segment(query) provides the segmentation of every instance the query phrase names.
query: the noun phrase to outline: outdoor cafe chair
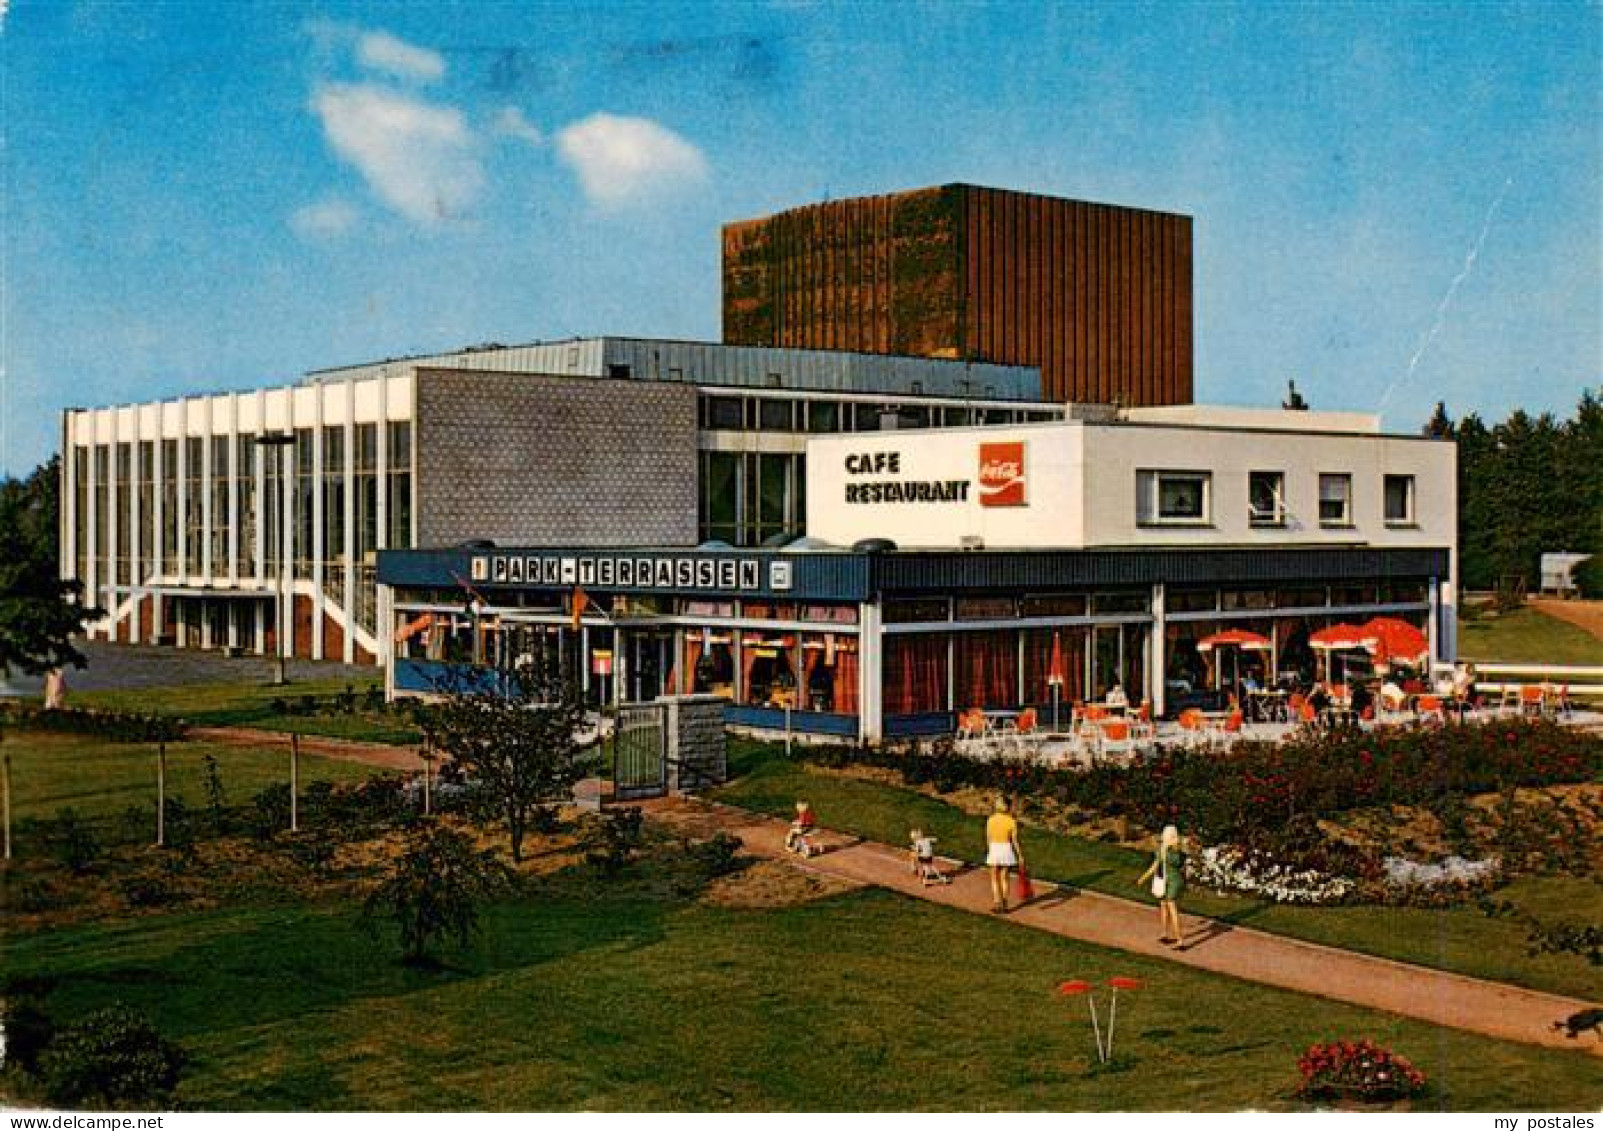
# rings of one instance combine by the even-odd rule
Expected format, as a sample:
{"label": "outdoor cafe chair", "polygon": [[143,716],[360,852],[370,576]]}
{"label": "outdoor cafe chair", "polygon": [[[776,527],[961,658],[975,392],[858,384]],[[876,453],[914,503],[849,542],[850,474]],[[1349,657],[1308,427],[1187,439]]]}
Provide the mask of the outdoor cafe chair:
{"label": "outdoor cafe chair", "polygon": [[1519,708],[1521,716],[1532,717],[1540,717],[1545,713],[1546,703],[1546,693],[1544,687],[1537,685],[1526,685],[1519,688]]}
{"label": "outdoor cafe chair", "polygon": [[1417,701],[1417,718],[1421,725],[1432,723],[1436,725],[1446,725],[1446,715],[1444,703],[1441,697],[1434,695],[1421,695]]}
{"label": "outdoor cafe chair", "polygon": [[1107,719],[1100,723],[1099,755],[1104,758],[1133,757],[1138,753],[1139,748],[1132,731],[1132,726],[1127,720]]}

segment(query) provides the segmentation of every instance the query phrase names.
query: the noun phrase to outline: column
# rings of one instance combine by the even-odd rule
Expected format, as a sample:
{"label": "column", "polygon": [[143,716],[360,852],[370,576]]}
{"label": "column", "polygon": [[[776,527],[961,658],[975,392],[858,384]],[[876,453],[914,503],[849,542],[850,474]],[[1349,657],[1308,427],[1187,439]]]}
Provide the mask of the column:
{"label": "column", "polygon": [[1152,701],[1154,719],[1166,713],[1166,587],[1163,582],[1153,584],[1151,599],[1152,622],[1149,632],[1149,658],[1148,677],[1149,697]]}
{"label": "column", "polygon": [[859,661],[859,736],[864,742],[876,744],[883,738],[883,715],[882,632],[880,610],[873,602],[863,602],[859,607],[858,657]]}

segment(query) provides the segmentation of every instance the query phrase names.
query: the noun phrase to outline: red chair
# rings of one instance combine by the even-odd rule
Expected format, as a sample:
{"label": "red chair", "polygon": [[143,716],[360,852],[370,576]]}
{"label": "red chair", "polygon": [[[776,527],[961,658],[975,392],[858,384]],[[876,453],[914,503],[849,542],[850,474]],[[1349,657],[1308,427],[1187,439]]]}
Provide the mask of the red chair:
{"label": "red chair", "polygon": [[1543,687],[1527,685],[1521,687],[1519,692],[1520,714],[1524,716],[1541,717],[1544,712],[1546,695]]}

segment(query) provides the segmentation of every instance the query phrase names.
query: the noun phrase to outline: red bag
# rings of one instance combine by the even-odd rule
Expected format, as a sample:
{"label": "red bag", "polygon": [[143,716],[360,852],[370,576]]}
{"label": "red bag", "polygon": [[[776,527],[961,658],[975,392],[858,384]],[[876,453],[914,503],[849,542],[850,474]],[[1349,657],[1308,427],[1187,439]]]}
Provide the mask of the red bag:
{"label": "red bag", "polygon": [[1014,883],[1014,897],[1021,904],[1033,898],[1034,892],[1033,887],[1030,882],[1026,868],[1021,861],[1018,867]]}

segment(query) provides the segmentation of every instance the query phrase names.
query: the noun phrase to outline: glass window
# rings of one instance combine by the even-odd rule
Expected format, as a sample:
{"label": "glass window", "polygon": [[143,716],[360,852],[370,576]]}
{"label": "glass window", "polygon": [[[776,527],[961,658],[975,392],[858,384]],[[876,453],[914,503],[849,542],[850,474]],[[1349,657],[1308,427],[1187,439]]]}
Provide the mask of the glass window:
{"label": "glass window", "polygon": [[1387,525],[1408,525],[1414,522],[1415,477],[1411,475],[1385,475],[1384,480],[1384,518]]}
{"label": "glass window", "polygon": [[135,567],[138,581],[145,583],[154,571],[155,514],[154,510],[155,492],[154,474],[155,444],[152,440],[139,443],[138,470],[138,501],[139,521],[133,532],[134,540]]}
{"label": "glass window", "polygon": [[743,413],[742,399],[737,397],[715,397],[703,397],[703,428],[719,430],[740,430],[743,426]]}
{"label": "glass window", "polygon": [[158,572],[164,576],[178,573],[179,535],[183,521],[178,507],[179,448],[177,439],[164,439],[161,443],[161,479],[162,515]]}
{"label": "glass window", "polygon": [[1026,617],[1071,616],[1082,616],[1086,614],[1087,604],[1086,596],[1080,594],[1043,594],[1024,597],[1022,603],[1022,615]]}
{"label": "glass window", "polygon": [[184,475],[186,490],[184,524],[186,569],[189,574],[200,574],[202,561],[202,539],[204,535],[204,514],[203,483],[205,443],[201,437],[187,437],[185,441],[185,460]]}
{"label": "glass window", "polygon": [[794,406],[791,401],[767,398],[759,401],[759,428],[764,431],[794,431]]}
{"label": "glass window", "polygon": [[1012,620],[1017,614],[1016,601],[1010,597],[983,597],[981,598],[958,598],[955,602],[955,620]]}
{"label": "glass window", "polygon": [[1254,471],[1249,473],[1249,524],[1253,526],[1279,526],[1285,523],[1284,483],[1284,473],[1277,471]]}
{"label": "glass window", "polygon": [[296,578],[308,579],[312,576],[312,557],[314,546],[315,517],[314,506],[317,490],[315,475],[315,431],[310,428],[295,429],[296,445],[293,509],[294,516],[293,553]]}
{"label": "glass window", "polygon": [[944,621],[949,619],[948,601],[944,598],[920,598],[916,599],[892,599],[884,601],[883,618],[885,623],[898,623]]}
{"label": "glass window", "polygon": [[116,470],[115,505],[116,529],[116,580],[118,584],[129,584],[131,576],[131,545],[132,457],[130,443],[118,443],[115,450]]}
{"label": "glass window", "polygon": [[76,579],[87,583],[89,554],[89,447],[77,446],[73,451],[74,472]]}
{"label": "glass window", "polygon": [[1328,595],[1324,587],[1304,587],[1302,588],[1284,589],[1278,592],[1276,600],[1278,608],[1314,608],[1326,606]]}
{"label": "glass window", "polygon": [[227,436],[213,436],[210,441],[211,469],[212,526],[211,531],[211,570],[213,576],[226,576],[229,571],[229,537],[231,522],[229,502],[231,482],[230,462],[231,458],[230,445]]}
{"label": "glass window", "polygon": [[1093,613],[1132,613],[1147,612],[1149,607],[1147,591],[1096,594],[1092,598],[1091,609]]}
{"label": "glass window", "polygon": [[1215,611],[1218,607],[1218,592],[1212,589],[1199,589],[1195,590],[1171,590],[1166,593],[1166,607],[1169,612],[1194,612]]}
{"label": "glass window", "polygon": [[811,401],[806,403],[807,421],[807,431],[817,433],[832,433],[840,430],[840,406],[837,402],[825,401]]}
{"label": "glass window", "polygon": [[1247,590],[1225,589],[1221,594],[1223,610],[1267,610],[1275,607],[1275,596],[1272,590],[1253,589]]}
{"label": "glass window", "polygon": [[1348,526],[1352,524],[1351,503],[1352,478],[1350,474],[1323,473],[1319,477],[1319,513],[1321,526]]}
{"label": "glass window", "polygon": [[411,473],[411,423],[406,421],[397,421],[387,424],[388,458],[389,472],[386,480],[388,528],[386,546],[393,548],[405,548],[411,545],[412,480]]}
{"label": "glass window", "polygon": [[340,604],[344,604],[344,574],[341,568],[348,559],[349,545],[347,541],[344,510],[346,491],[345,464],[346,442],[345,428],[340,424],[322,429],[322,511],[324,586],[330,597]]}
{"label": "glass window", "polygon": [[257,509],[255,467],[258,449],[251,435],[240,435],[236,437],[235,487],[238,501],[237,572],[240,577],[254,576],[257,564],[256,555]]}
{"label": "glass window", "polygon": [[1209,518],[1211,475],[1205,472],[1141,471],[1137,473],[1138,492],[1137,509],[1138,521],[1143,524],[1205,524]]}
{"label": "glass window", "polygon": [[737,480],[741,457],[738,453],[718,452],[703,452],[700,492],[700,540],[720,540],[733,545],[739,539],[739,504]]}
{"label": "glass window", "polygon": [[882,407],[872,403],[858,402],[852,406],[854,422],[853,431],[880,431]]}

